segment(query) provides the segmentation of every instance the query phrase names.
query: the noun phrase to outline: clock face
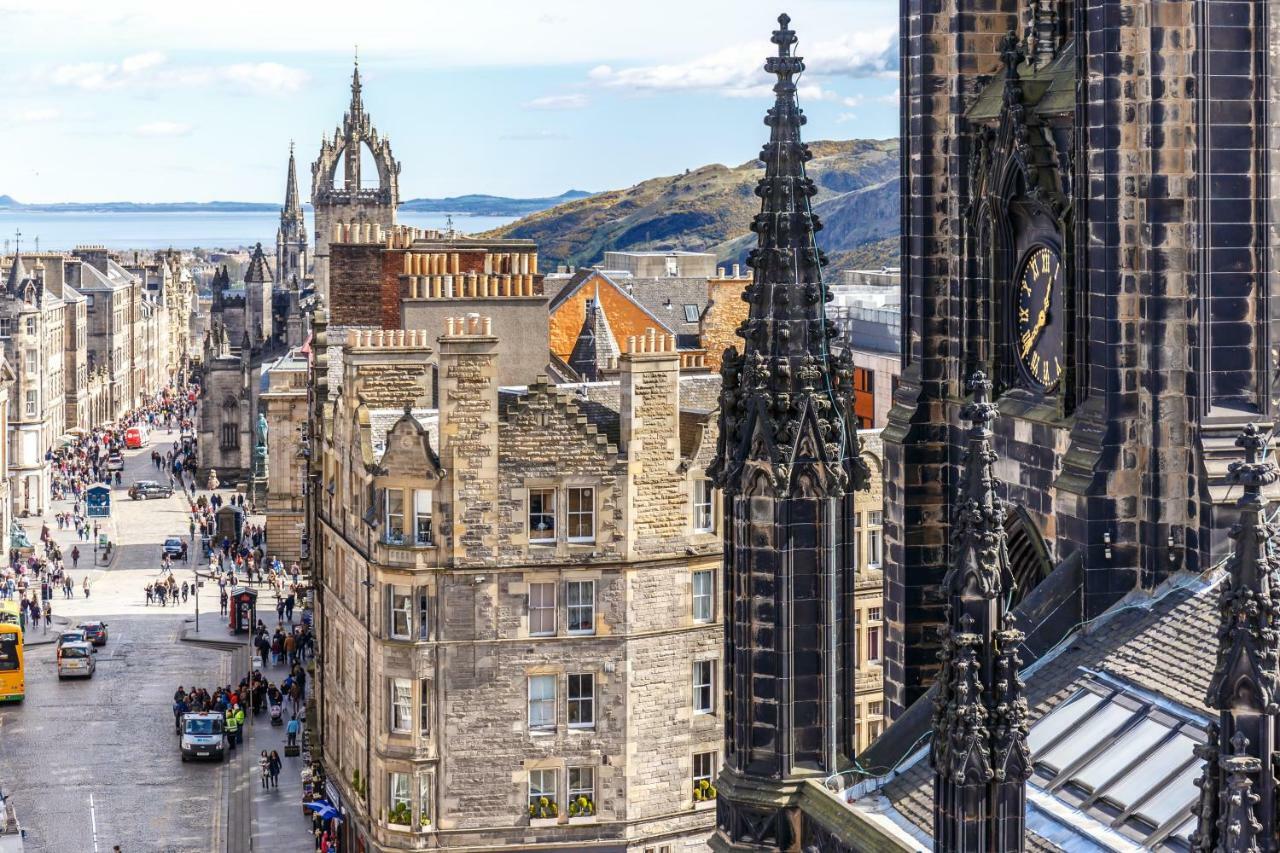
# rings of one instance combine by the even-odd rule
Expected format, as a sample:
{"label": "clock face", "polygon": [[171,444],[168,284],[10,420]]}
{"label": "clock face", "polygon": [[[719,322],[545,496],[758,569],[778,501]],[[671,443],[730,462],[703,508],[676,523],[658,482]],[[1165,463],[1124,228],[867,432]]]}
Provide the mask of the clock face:
{"label": "clock face", "polygon": [[1017,280],[1015,349],[1025,373],[1034,385],[1047,390],[1057,385],[1063,371],[1063,327],[1061,307],[1064,272],[1060,256],[1052,247],[1036,244],[1025,255]]}

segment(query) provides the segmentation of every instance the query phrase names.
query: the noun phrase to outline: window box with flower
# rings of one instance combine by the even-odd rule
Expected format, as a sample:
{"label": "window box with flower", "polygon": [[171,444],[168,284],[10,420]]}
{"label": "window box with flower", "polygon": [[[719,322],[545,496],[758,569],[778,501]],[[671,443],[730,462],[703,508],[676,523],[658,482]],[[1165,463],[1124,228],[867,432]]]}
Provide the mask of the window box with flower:
{"label": "window box with flower", "polygon": [[595,823],[597,819],[595,804],[591,798],[583,794],[569,801],[567,813],[569,824],[578,824]]}
{"label": "window box with flower", "polygon": [[529,803],[528,810],[530,821],[530,826],[550,826],[559,823],[560,811],[557,803],[545,795]]}
{"label": "window box with flower", "polygon": [[693,801],[695,810],[702,810],[714,807],[718,791],[712,783],[706,779],[699,779],[694,782],[693,787]]}
{"label": "window box with flower", "polygon": [[412,821],[411,806],[406,802],[400,802],[393,806],[387,813],[387,822],[390,828],[408,830]]}

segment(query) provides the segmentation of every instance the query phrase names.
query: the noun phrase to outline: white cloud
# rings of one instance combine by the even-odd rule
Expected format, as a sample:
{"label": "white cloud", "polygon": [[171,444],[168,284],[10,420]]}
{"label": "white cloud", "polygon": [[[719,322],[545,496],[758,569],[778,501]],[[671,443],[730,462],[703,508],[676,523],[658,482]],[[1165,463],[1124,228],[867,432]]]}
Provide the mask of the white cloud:
{"label": "white cloud", "polygon": [[25,123],[36,123],[54,121],[61,117],[61,112],[53,108],[37,108],[24,111],[18,113],[18,121]]}
{"label": "white cloud", "polygon": [[57,86],[77,88],[87,91],[102,91],[124,89],[136,90],[162,88],[192,88],[223,84],[260,93],[281,93],[297,91],[309,78],[304,71],[274,62],[240,63],[224,66],[180,66],[171,64],[164,54],[153,51],[128,56],[117,62],[90,62],[58,65],[45,74],[36,74]]}
{"label": "white cloud", "polygon": [[[763,71],[764,54],[758,44],[743,43],[683,62],[619,68],[601,64],[588,72],[588,78],[599,85],[642,92],[679,91],[708,91],[731,97],[765,97],[772,89],[771,77]],[[802,99],[839,101],[846,106],[854,106],[862,100],[858,97],[843,97],[822,85],[834,77],[876,77],[894,74],[897,68],[897,31],[890,28],[881,28],[817,42],[796,51],[805,58],[806,72],[800,79],[806,81],[798,90]]]}
{"label": "white cloud", "polygon": [[308,81],[308,75],[304,71],[274,62],[263,62],[259,63],[244,63],[232,65],[222,70],[222,76],[228,80],[254,90],[278,93],[285,93],[297,91]]}
{"label": "white cloud", "polygon": [[185,136],[191,133],[193,129],[191,124],[161,120],[142,124],[135,129],[135,133],[140,136],[153,137],[176,137]]}
{"label": "white cloud", "polygon": [[851,122],[857,120],[857,114],[850,112],[838,114],[835,120],[836,122],[841,124]]}
{"label": "white cloud", "polygon": [[526,102],[525,107],[530,109],[541,110],[572,110],[585,108],[590,103],[586,95],[579,93],[571,94],[547,96],[536,98]]}

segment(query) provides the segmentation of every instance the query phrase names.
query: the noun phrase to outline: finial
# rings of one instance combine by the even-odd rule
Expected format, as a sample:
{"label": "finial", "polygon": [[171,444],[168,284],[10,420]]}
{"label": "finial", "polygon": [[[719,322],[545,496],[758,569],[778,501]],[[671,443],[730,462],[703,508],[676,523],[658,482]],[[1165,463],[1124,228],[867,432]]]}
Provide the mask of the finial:
{"label": "finial", "polygon": [[773,32],[771,41],[779,47],[778,57],[789,57],[791,48],[798,40],[795,32],[789,28],[790,16],[784,13],[777,18],[780,29]]}
{"label": "finial", "polygon": [[292,157],[294,156],[295,142],[291,137],[290,144],[290,156]]}
{"label": "finial", "polygon": [[995,419],[997,407],[990,400],[990,396],[993,386],[982,371],[976,371],[969,380],[968,385],[973,394],[973,400],[962,408],[961,413],[962,418],[972,423],[972,429],[979,431],[985,431]]}

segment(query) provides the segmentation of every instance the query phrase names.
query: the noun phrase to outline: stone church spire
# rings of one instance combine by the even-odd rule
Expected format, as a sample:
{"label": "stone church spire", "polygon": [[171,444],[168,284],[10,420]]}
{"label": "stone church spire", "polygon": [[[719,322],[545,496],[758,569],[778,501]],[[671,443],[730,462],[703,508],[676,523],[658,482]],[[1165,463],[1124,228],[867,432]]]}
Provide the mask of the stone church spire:
{"label": "stone church spire", "polygon": [[1027,740],[1027,704],[1021,693],[1018,648],[1025,636],[1014,628],[1006,603],[1014,590],[1007,551],[1003,504],[996,492],[991,425],[996,416],[996,405],[990,401],[992,385],[980,371],[969,381],[974,398],[961,413],[971,424],[953,531],[952,564],[942,584],[948,600],[948,617],[943,636],[938,694],[935,698],[931,760],[934,771],[934,849],[940,853],[983,850],[993,853],[1024,850],[1026,798],[1025,785],[1032,769]]}
{"label": "stone church spire", "polygon": [[852,367],[833,357],[829,346],[836,327],[825,315],[825,305],[832,297],[821,278],[825,258],[814,237],[823,226],[809,204],[817,189],[805,172],[805,163],[813,157],[800,135],[805,119],[796,98],[796,77],[805,69],[802,58],[791,54],[797,38],[785,13],[771,39],[779,51],[767,60],[765,70],[776,76],[774,105],[763,121],[772,129],[760,156],[766,170],[755,191],[763,202],[751,225],[759,241],[747,258],[755,278],[742,297],[750,303],[748,318],[737,331],[744,340],[743,354],[728,350],[723,361],[721,456],[714,470],[718,486],[736,492],[760,465],[768,469],[780,495],[807,489],[835,498],[860,485],[849,477],[857,463],[856,442],[849,434],[849,402],[835,391]]}
{"label": "stone church spire", "polygon": [[303,213],[298,188],[294,144],[291,140],[290,145],[286,189],[286,196],[284,206],[281,213],[282,221],[302,221]]}
{"label": "stone church spire", "polygon": [[1261,459],[1267,442],[1250,423],[1234,443],[1245,451],[1245,461],[1231,463],[1227,481],[1244,489],[1238,501],[1239,520],[1229,533],[1235,544],[1219,599],[1218,657],[1206,696],[1206,704],[1220,713],[1216,724],[1210,726],[1207,743],[1197,748],[1197,755],[1206,761],[1204,775],[1196,782],[1202,791],[1195,809],[1199,825],[1191,840],[1196,853],[1247,851],[1265,852],[1280,849],[1274,757],[1278,744],[1280,710],[1277,706],[1277,648],[1280,643],[1280,590],[1275,586],[1276,559],[1271,555],[1277,528],[1263,517],[1267,502],[1261,490],[1275,483],[1280,476],[1272,462]]}
{"label": "stone church spire", "polygon": [[850,422],[846,361],[834,359],[829,348],[834,326],[825,317],[826,290],[820,273],[824,259],[814,240],[820,224],[808,204],[816,191],[804,168],[811,155],[799,132],[804,120],[796,100],[796,79],[805,65],[792,51],[797,39],[784,14],[772,39],[778,50],[764,65],[775,78],[775,102],[765,120],[771,131],[761,155],[766,171],[756,190],[763,204],[750,225],[759,241],[748,257],[755,279],[742,296],[751,306],[738,334],[744,339],[743,355],[729,347],[724,356],[719,444],[711,475],[723,493],[725,586],[731,599],[725,613],[725,765],[718,786],[718,834],[712,841],[713,850],[743,849],[743,845],[798,849],[803,830],[787,803],[801,777],[833,774],[851,764],[854,726],[855,631],[853,608],[846,606],[854,584],[852,541],[847,533],[853,510],[852,489],[865,487],[868,478]]}

